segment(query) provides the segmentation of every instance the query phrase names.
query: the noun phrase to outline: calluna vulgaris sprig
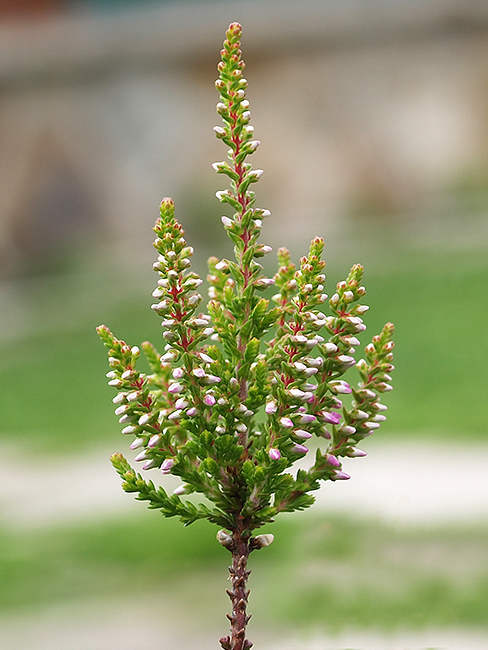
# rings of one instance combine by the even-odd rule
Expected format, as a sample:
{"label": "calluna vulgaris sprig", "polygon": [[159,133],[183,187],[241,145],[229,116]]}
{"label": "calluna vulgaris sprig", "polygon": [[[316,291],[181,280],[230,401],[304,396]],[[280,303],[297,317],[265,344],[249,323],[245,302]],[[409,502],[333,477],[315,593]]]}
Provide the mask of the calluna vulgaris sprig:
{"label": "calluna vulgaris sprig", "polygon": [[[144,470],[155,470],[181,478],[181,485],[171,494],[134,471],[122,454],[113,454],[111,461],[123,480],[123,488],[167,516],[177,516],[186,525],[203,518],[221,527],[216,539],[231,552],[231,635],[219,640],[223,650],[245,650],[253,645],[246,638],[248,560],[251,551],[271,544],[273,535],[254,535],[256,530],[273,521],[278,514],[310,507],[321,481],[348,479],[340,459],[367,455],[356,446],[386,419],[380,396],[391,389],[393,324],[388,323],[365,349],[365,358],[356,363],[357,335],[366,330],[362,317],[369,307],[359,303],[366,293],[362,283],[363,267],[354,264],[346,280],[340,282],[330,299],[324,292],[323,240],[317,236],[296,269],[286,248],[278,250],[278,270],[272,279],[265,276],[258,260],[272,250],[258,241],[263,221],[271,213],[256,206],[252,187],[264,173],[247,162],[260,143],[254,138],[240,48],[241,26],[230,24],[223,47],[216,86],[221,96],[216,108],[224,123],[213,130],[228,148],[227,160],[213,164],[215,170],[229,178],[230,188],[216,193],[219,199],[231,207],[234,215],[221,217],[225,229],[234,244],[235,260],[209,259],[209,302],[202,312],[201,278],[190,269],[193,249],[186,241],[171,199],[162,200],[154,245],[159,255],[154,267],[159,277],[152,308],[161,318],[165,345],[162,355],[148,341],[141,346],[151,369],[148,375],[136,369],[140,350],[116,338],[105,325],[97,330],[109,353],[109,385],[117,389],[115,412],[123,426],[122,432],[135,438],[130,446]],[[308,443],[315,440],[316,451],[308,469],[288,470],[309,453]],[[360,383],[356,388],[342,378],[353,365],[359,369]],[[276,290],[271,302],[261,293],[273,285]],[[186,497],[193,492],[204,496],[202,503]]]}

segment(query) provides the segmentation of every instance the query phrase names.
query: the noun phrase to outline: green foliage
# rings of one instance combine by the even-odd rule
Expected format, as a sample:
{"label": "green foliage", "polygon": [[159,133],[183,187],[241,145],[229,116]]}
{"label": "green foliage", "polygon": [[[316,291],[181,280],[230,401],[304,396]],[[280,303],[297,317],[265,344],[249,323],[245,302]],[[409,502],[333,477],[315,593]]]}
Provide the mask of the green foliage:
{"label": "green foliage", "polygon": [[[357,363],[361,381],[353,388],[342,377],[356,362],[357,335],[366,329],[362,317],[369,307],[360,303],[365,294],[362,265],[355,264],[330,299],[324,292],[323,240],[316,236],[297,270],[285,248],[278,251],[278,270],[273,278],[266,277],[258,260],[272,250],[258,242],[263,221],[270,211],[256,207],[255,193],[250,189],[264,173],[247,162],[261,143],[254,139],[240,48],[241,28],[236,22],[229,27],[223,47],[216,86],[221,96],[217,108],[224,125],[215,127],[216,136],[229,147],[227,160],[213,164],[216,172],[229,178],[230,189],[217,192],[217,197],[235,211],[233,217],[221,217],[224,227],[234,245],[234,260],[209,259],[209,300],[206,311],[200,311],[202,279],[190,269],[193,248],[187,243],[172,200],[166,197],[161,203],[154,244],[158,254],[154,269],[159,277],[152,308],[162,320],[164,347],[162,355],[148,342],[142,345],[151,371],[148,375],[136,368],[141,349],[116,338],[104,324],[97,330],[109,353],[109,384],[117,389],[115,413],[124,427],[122,432],[135,437],[131,449],[140,449],[135,461],[144,461],[143,470],[156,469],[179,476],[183,483],[172,496],[137,474],[120,454],[111,459],[123,480],[123,488],[167,516],[178,516],[185,525],[204,517],[234,532],[239,525],[249,532],[271,521],[278,513],[302,510],[315,502],[310,492],[317,489],[321,481],[350,478],[342,470],[341,457],[365,455],[354,446],[380,426],[385,418],[379,396],[390,389],[393,326],[388,323],[366,348],[366,357]],[[310,450],[302,443],[315,436],[321,441],[314,464],[294,475],[288,470]],[[198,505],[183,496],[195,493],[202,495],[207,501]],[[278,291],[270,301],[260,293],[275,285]],[[330,316],[322,312],[328,301]]]}

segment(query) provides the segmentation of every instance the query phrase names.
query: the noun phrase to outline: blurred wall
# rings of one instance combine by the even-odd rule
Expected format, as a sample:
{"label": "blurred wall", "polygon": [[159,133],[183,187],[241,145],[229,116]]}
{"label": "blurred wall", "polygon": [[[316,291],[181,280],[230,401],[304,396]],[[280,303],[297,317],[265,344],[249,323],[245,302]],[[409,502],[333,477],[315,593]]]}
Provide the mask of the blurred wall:
{"label": "blurred wall", "polygon": [[120,253],[147,244],[161,197],[171,194],[184,213],[185,224],[204,234],[198,220],[221,210],[213,194],[224,186],[209,164],[224,157],[226,151],[214,137],[216,93],[213,86],[221,41],[229,21],[240,20],[244,28],[243,44],[256,137],[263,143],[253,162],[267,171],[260,185],[260,203],[280,217],[280,237],[304,238],[340,229],[346,215],[361,213],[390,214],[414,210],[465,183],[488,187],[488,4],[463,0],[401,3],[394,1],[251,1],[243,2],[124,3],[124,10],[96,12],[97,3],[59,3],[37,21],[10,15],[0,25],[0,276],[6,277],[50,267],[56,259],[67,261],[82,252],[84,244]]}

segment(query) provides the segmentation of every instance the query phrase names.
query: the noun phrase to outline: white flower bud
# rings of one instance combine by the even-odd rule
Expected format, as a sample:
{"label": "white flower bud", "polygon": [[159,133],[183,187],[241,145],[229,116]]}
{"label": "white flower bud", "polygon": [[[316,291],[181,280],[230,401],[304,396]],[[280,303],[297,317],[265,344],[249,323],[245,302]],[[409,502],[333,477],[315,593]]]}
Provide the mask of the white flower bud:
{"label": "white flower bud", "polygon": [[293,388],[288,391],[289,395],[295,398],[297,398],[299,399],[303,397],[304,393],[304,392],[297,388]]}
{"label": "white flower bud", "polygon": [[122,430],[122,434],[127,435],[134,434],[138,432],[139,431],[139,427],[133,425],[129,425]]}
{"label": "white flower bud", "polygon": [[357,307],[356,305],[355,311],[356,313],[361,315],[365,313],[369,310],[369,306],[367,305],[358,305]]}
{"label": "white flower bud", "polygon": [[161,438],[161,436],[160,434],[156,434],[150,438],[148,445],[148,447],[152,448],[156,447],[159,442]]}
{"label": "white flower bud", "polygon": [[231,546],[232,542],[232,537],[227,532],[223,530],[219,530],[216,536],[217,540],[222,546],[227,547]]}
{"label": "white flower bud", "polygon": [[253,539],[253,545],[255,545],[256,549],[263,548],[269,546],[274,540],[274,535],[272,534],[262,534],[264,535],[259,535],[254,538]]}
{"label": "white flower bud", "polygon": [[361,410],[358,410],[354,415],[355,419],[360,419],[365,420],[369,418],[369,415],[365,412]]}
{"label": "white flower bud", "polygon": [[138,422],[140,426],[144,426],[148,424],[150,422],[151,418],[151,414],[147,413],[145,414],[144,414],[139,418]]}
{"label": "white flower bud", "polygon": [[371,430],[377,429],[380,427],[380,423],[378,422],[373,422],[369,421],[371,422],[367,422],[362,426],[364,426]]}
{"label": "white flower bud", "polygon": [[146,450],[144,450],[144,451],[137,455],[134,460],[137,462],[140,462],[144,460],[147,460],[148,458],[146,454]]}
{"label": "white flower bud", "polygon": [[128,404],[124,404],[115,409],[115,415],[118,416],[119,416],[124,414],[128,412],[129,406]]}

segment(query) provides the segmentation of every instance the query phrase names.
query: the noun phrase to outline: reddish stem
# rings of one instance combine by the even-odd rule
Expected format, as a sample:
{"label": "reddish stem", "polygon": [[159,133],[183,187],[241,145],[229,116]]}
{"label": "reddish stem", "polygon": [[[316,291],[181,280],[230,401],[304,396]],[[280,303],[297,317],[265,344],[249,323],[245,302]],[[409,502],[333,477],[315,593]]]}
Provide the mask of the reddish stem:
{"label": "reddish stem", "polygon": [[246,627],[250,617],[247,613],[247,604],[249,593],[247,582],[250,573],[247,569],[247,563],[250,551],[249,541],[250,535],[245,529],[245,522],[242,517],[238,517],[238,523],[233,533],[231,549],[232,553],[232,564],[229,568],[230,577],[232,582],[232,590],[227,590],[232,606],[232,615],[228,615],[231,625],[231,636],[220,638],[220,643],[223,650],[249,650],[253,645],[246,637]]}

